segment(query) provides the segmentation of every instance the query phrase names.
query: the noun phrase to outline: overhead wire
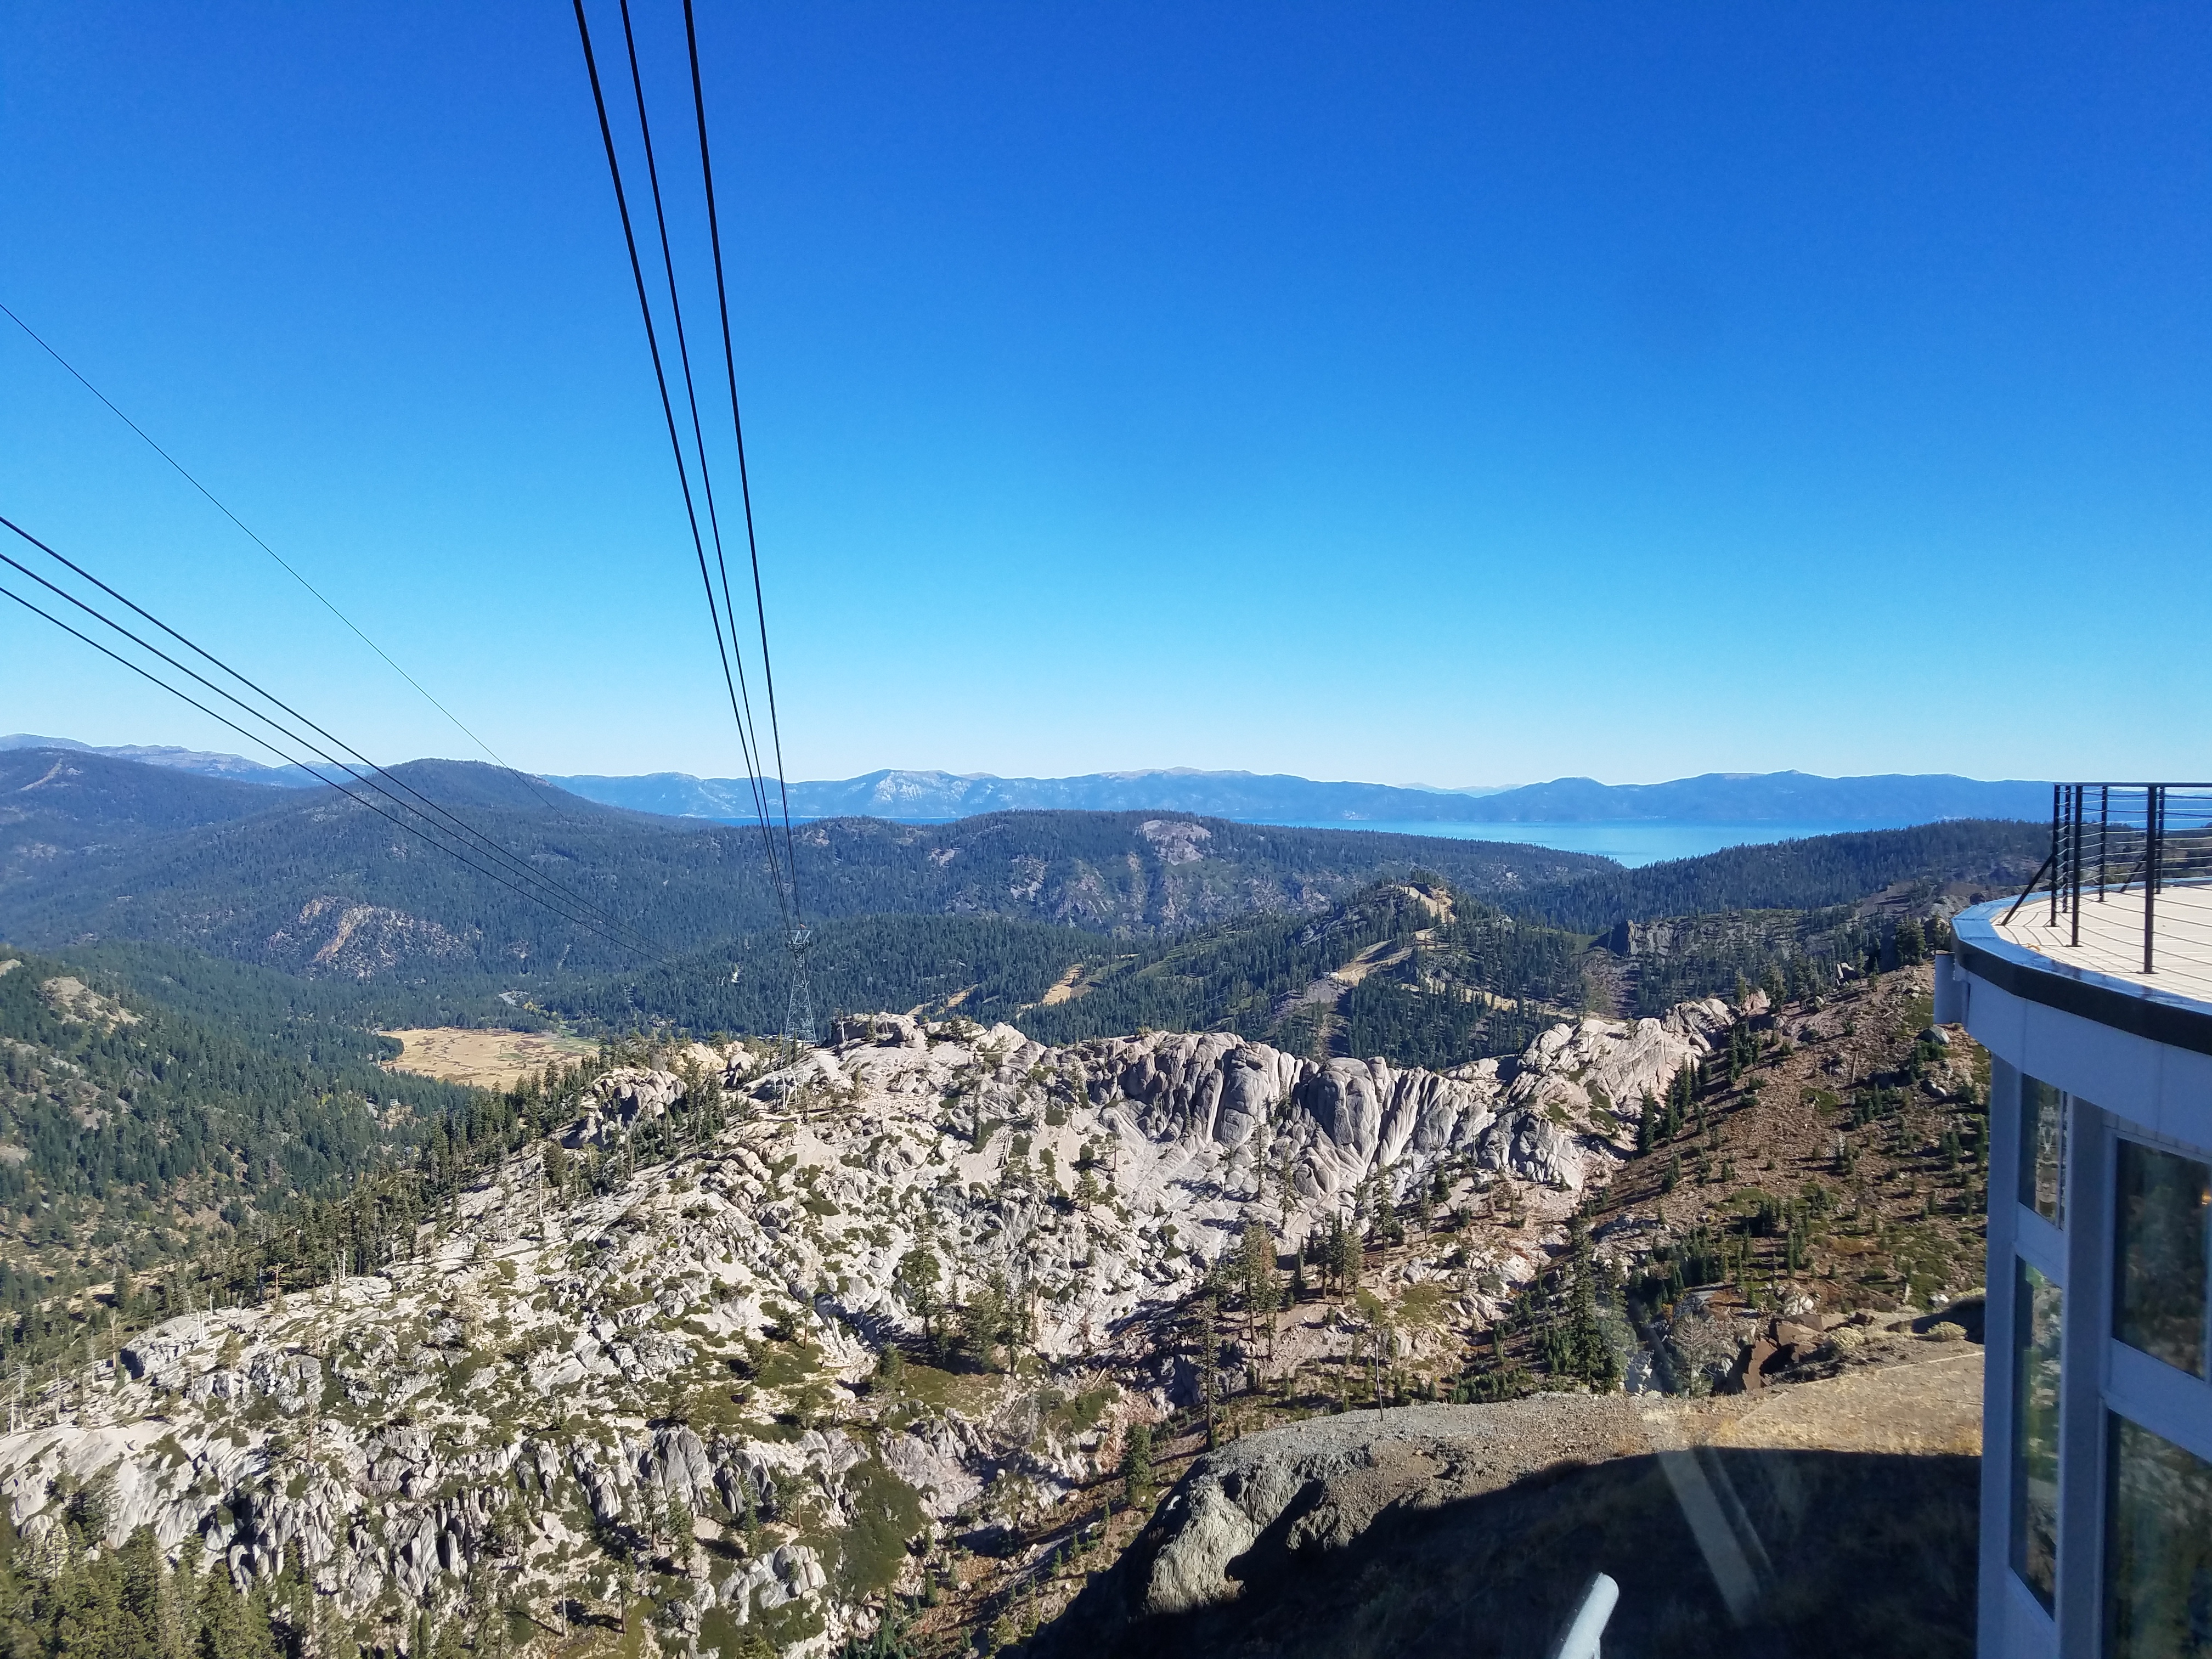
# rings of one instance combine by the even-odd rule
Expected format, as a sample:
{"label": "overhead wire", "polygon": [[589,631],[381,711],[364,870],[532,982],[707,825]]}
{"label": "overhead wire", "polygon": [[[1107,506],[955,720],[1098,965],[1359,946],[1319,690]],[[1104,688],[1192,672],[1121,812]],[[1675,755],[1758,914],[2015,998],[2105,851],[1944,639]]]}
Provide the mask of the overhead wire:
{"label": "overhead wire", "polygon": [[[0,514],[0,526],[48,556],[353,759],[353,764],[341,759],[132,632],[89,604],[3,552],[3,562],[258,720],[385,798],[401,811],[415,814],[462,846],[501,861],[552,909],[580,925],[588,925],[631,950],[658,957],[663,954],[649,937],[599,905],[546,875],[402,778],[368,760],[362,752],[15,522]],[[333,787],[344,787],[305,763],[293,762]],[[411,806],[384,786],[388,781],[421,804]],[[426,835],[430,844],[453,850]]]}
{"label": "overhead wire", "polygon": [[[194,708],[278,759],[321,777],[313,768],[276,744],[241,726],[33,602],[0,582],[0,596],[6,597],[75,638]],[[554,908],[538,895],[526,892],[428,836],[418,828],[348,789],[335,780],[325,778],[321,780],[341,793],[495,882],[547,908]],[[606,933],[586,919],[563,915],[566,919],[626,950],[634,948],[629,943]]]}
{"label": "overhead wire", "polygon": [[[787,875],[778,853],[762,778],[764,763],[755,728],[748,719],[750,696],[738,689],[743,665],[733,609],[726,605],[726,563],[723,561],[724,595],[719,601],[707,562],[706,548],[665,361],[584,0],[573,0],[574,15],[668,436],[677,466],[688,525],[708,605],[718,653],[761,830],[768,872],[795,955],[799,918],[792,904],[796,896],[795,868]],[[642,137],[654,196],[659,231],[699,453],[702,495],[709,487],[702,428],[697,416],[696,387],[690,384],[687,345],[684,343],[672,250],[659,200],[657,168],[651,154],[649,125],[627,2],[623,0],[622,11]]]}
{"label": "overhead wire", "polygon": [[349,617],[212,492],[192,473],[17,313],[0,301],[0,310],[29,337],[295,580],[493,762],[521,782],[550,808],[554,804],[526,774],[514,768],[370,637]]}
{"label": "overhead wire", "polygon": [[[780,726],[741,411],[734,373],[733,344],[698,49],[693,0],[684,0],[686,41],[733,432],[762,654],[762,659],[794,914],[800,912],[794,842],[791,824],[787,772],[781,743]],[[726,572],[724,601],[728,605]]]}
{"label": "overhead wire", "polygon": [[[674,262],[629,0],[618,0],[628,61],[682,377],[711,539],[720,580],[722,610],[727,622],[730,647],[729,665],[734,667],[738,702],[732,704],[756,812],[768,835],[767,849],[773,857],[773,839],[762,774],[765,763],[760,747],[741,648],[738,645],[738,618],[730,600],[726,557]],[[789,907],[785,908],[787,926],[794,919]]]}
{"label": "overhead wire", "polygon": [[[631,952],[642,948],[657,956],[658,951],[637,934],[625,939],[588,913],[594,907],[520,866],[513,872],[537,881],[536,887],[520,887],[494,869],[487,869],[447,841],[441,841],[416,824],[393,815],[365,797],[355,793],[337,778],[325,775],[311,762],[306,761],[214,711],[148,671],[93,641],[86,640],[95,647],[219,720],[224,725],[334,788],[470,867],[562,916],[563,920],[588,928]],[[372,777],[368,777],[304,739],[276,720],[172,657],[94,606],[38,574],[3,552],[0,554],[0,562],[28,576],[31,580],[185,675],[315,756],[326,764],[376,791],[403,812],[411,811],[427,821],[427,815],[410,807]],[[9,595],[82,641],[87,636],[12,592]],[[574,899],[587,914],[577,914],[562,902],[562,899]],[[432,826],[446,835],[452,834],[433,822]]]}
{"label": "overhead wire", "polygon": [[[295,733],[286,734],[383,795],[404,810],[420,811],[426,807],[453,827],[440,826],[441,833],[453,835],[511,865],[517,874],[596,914],[612,927],[627,927],[620,919],[537,870],[401,777],[368,761],[365,756],[243,674],[4,516],[0,516],[0,525],[110,596],[252,691],[340,749],[375,775],[364,777],[354,766],[329,755]],[[264,722],[282,730],[281,724],[195,673],[194,678]],[[99,617],[98,612],[3,554],[0,558],[89,613]],[[380,779],[398,786],[422,805],[410,808],[385,788]],[[655,950],[645,935],[634,933],[635,945]],[[99,618],[118,632],[126,631],[104,616]],[[193,671],[164,656],[182,672],[191,674]]]}

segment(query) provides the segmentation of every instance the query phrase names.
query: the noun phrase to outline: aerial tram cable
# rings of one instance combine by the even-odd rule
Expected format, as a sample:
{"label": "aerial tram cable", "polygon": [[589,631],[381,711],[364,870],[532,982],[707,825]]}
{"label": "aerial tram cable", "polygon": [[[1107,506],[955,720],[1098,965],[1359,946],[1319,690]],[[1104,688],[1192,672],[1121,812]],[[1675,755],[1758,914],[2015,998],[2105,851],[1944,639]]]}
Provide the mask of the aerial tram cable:
{"label": "aerial tram cable", "polygon": [[[542,873],[402,779],[370,763],[358,751],[13,521],[0,515],[0,525],[105,592],[359,763],[349,763],[285,726],[282,721],[179,661],[92,605],[3,552],[0,561],[172,666],[246,714],[377,793],[404,813],[413,814],[463,848],[489,854],[528,884],[549,909],[618,940],[628,949],[660,957],[663,953],[645,934]],[[307,763],[293,761],[311,775],[350,795],[350,791]],[[422,804],[411,806],[384,786],[387,781]],[[450,853],[456,850],[425,834],[422,838]],[[257,737],[262,747],[274,748]]]}
{"label": "aerial tram cable", "polygon": [[[259,709],[166,655],[100,612],[3,553],[0,559],[192,678],[219,695],[386,797],[395,805],[428,818],[440,832],[507,864],[513,873],[560,897],[563,902],[598,916],[602,923],[632,933],[631,947],[658,953],[649,939],[616,916],[545,875],[401,778],[379,767],[331,733],[14,522],[0,515],[0,524],[171,636],[227,675],[347,754],[372,776],[325,750]],[[421,805],[411,807],[383,786],[387,782],[413,796]],[[308,766],[310,775],[331,781]]]}
{"label": "aerial tram cable", "polygon": [[[674,333],[709,531],[702,534],[655,319],[584,2],[573,0],[584,58],[679,483],[762,836],[767,868],[784,921],[792,981],[785,1033],[787,1042],[812,1043],[813,1024],[808,953],[811,939],[799,902],[794,838],[792,832],[753,514],[734,373],[733,352],[693,9],[685,0],[686,40],[716,277],[717,307],[735,438],[782,821],[781,849],[765,787],[766,749],[760,739],[743,659],[687,337],[629,0],[618,3]],[[720,592],[708,569],[705,544],[709,534],[714,544]]]}
{"label": "aerial tram cable", "polygon": [[[546,882],[534,887],[519,886],[498,869],[478,864],[451,839],[442,841],[408,818],[398,817],[350,790],[338,778],[326,775],[314,765],[202,704],[185,692],[105,647],[11,591],[7,595],[71,634],[203,710],[264,749],[301,769],[462,863],[568,921],[599,933],[629,951],[642,949],[657,957],[661,954],[641,936],[623,938],[592,913],[592,907],[580,900],[582,914],[568,908],[561,900],[573,896],[556,886],[549,896]],[[373,778],[366,778],[230,692],[166,653],[116,621],[3,553],[0,562],[17,570],[101,623],[277,732],[282,737],[318,756],[327,764],[368,785],[404,812],[410,813],[450,836],[424,814],[400,801]],[[535,875],[527,870],[515,873]]]}
{"label": "aerial tram cable", "polygon": [[11,308],[0,302],[0,310],[18,327],[283,569],[500,768],[526,785],[550,808],[555,805],[527,775],[512,766],[385,651],[299,570],[240,519],[165,448],[117,405]]}
{"label": "aerial tram cable", "polygon": [[[684,0],[687,49],[730,404],[765,686],[794,914],[799,912],[794,843],[792,834],[787,775],[782,750],[746,453],[734,370],[733,347],[695,21],[693,0]],[[729,605],[725,571],[724,602]]]}
{"label": "aerial tram cable", "polygon": [[[204,714],[269,754],[320,777],[312,766],[263,736],[251,731],[83,632],[1,583],[0,593],[85,644]],[[449,845],[432,838],[417,827],[331,779],[324,779],[332,788],[480,874],[626,951],[636,948],[629,942],[605,931],[587,918],[568,915],[538,893],[516,886],[495,872],[477,865]]]}
{"label": "aerial tram cable", "polygon": [[[725,668],[734,665],[737,702],[732,705],[747,762],[748,785],[764,828],[769,828],[767,802],[761,775],[764,765],[738,632],[737,617],[730,601],[726,555],[677,278],[648,113],[628,0],[619,0],[626,52],[673,329],[709,533],[720,579],[722,615],[727,621],[729,649]],[[785,910],[787,927],[794,920],[792,911]],[[769,828],[769,850],[773,851],[773,830]],[[714,604],[710,585],[709,605]]]}
{"label": "aerial tram cable", "polygon": [[[582,0],[573,0],[593,99],[672,454],[676,461],[687,520],[713,623],[717,649],[749,778],[757,779],[760,769],[742,713],[729,653],[736,641],[726,641],[722,613],[708,568],[704,541],[668,383],[668,380],[601,81]],[[793,923],[769,829],[763,811],[760,815],[765,854],[778,905],[787,929]]]}

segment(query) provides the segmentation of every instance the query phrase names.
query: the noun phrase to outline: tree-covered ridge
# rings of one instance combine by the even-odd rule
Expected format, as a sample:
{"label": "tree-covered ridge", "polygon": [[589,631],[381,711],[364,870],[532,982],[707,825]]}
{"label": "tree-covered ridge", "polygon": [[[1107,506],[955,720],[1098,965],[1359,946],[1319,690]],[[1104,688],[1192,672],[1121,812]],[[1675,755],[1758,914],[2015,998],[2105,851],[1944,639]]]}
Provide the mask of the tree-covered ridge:
{"label": "tree-covered ridge", "polygon": [[177,1013],[231,1030],[277,1053],[310,1060],[344,1056],[375,1062],[390,1054],[390,1042],[373,1034],[379,1028],[450,1025],[535,1029],[535,1017],[480,983],[308,977],[171,945],[125,939],[65,946],[46,953],[77,971],[88,970]]}
{"label": "tree-covered ridge", "polygon": [[302,1194],[327,1190],[385,1160],[466,1103],[467,1091],[379,1067],[398,1045],[337,1019],[273,1015],[267,994],[234,998],[229,1018],[216,1014],[203,983],[200,1011],[186,1012],[152,998],[94,961],[33,955],[1,945],[0,1049],[0,1300],[18,1306],[57,1280],[151,1265],[216,1222],[234,1225]]}
{"label": "tree-covered ridge", "polygon": [[[1679,1002],[1753,986],[1797,996],[1834,983],[1838,971],[1917,961],[1929,946],[1920,926],[1901,944],[1900,922],[1936,908],[1936,884],[1820,909],[1734,909],[1623,924],[1596,938],[1516,916],[1419,871],[1407,879],[1378,882],[1317,916],[1249,915],[1167,939],[1105,939],[1081,930],[994,918],[895,915],[836,920],[817,929],[812,988],[820,1025],[839,1012],[957,1012],[987,1024],[1006,1020],[1042,1042],[1062,1043],[1149,1030],[1227,1030],[1297,1052],[1371,1057],[1439,1068],[1519,1051],[1548,1023],[1586,1011],[1655,1017]],[[550,1012],[609,1031],[659,1023],[696,1032],[779,1033],[786,1015],[790,969],[780,938],[765,931],[639,974],[550,988],[542,1006]]]}
{"label": "tree-covered ridge", "polygon": [[[1125,946],[1076,928],[999,917],[883,915],[831,919],[813,928],[811,983],[818,1026],[838,1012],[957,1011],[985,1024],[1014,1018],[1075,963]],[[781,933],[764,928],[633,973],[562,981],[536,993],[538,1006],[548,1012],[615,1032],[659,1024],[696,1033],[780,1034],[788,1009],[789,960]]]}
{"label": "tree-covered ridge", "polygon": [[[36,845],[0,843],[0,933],[42,947],[88,938],[164,942],[318,976],[453,984],[638,971],[648,962],[528,900],[507,879],[447,859],[366,808],[325,791],[308,791],[248,818],[167,828],[114,817],[97,798],[64,829],[41,830]],[[1147,813],[1013,812],[931,826],[850,818],[804,824],[796,832],[798,882],[806,915],[815,920],[885,914],[993,916],[1140,937],[1178,933],[1251,912],[1314,914],[1376,878],[1425,866],[1475,893],[1513,893],[1606,864],[1584,855],[1501,844],[1258,825]],[[670,956],[778,926],[757,830],[648,819],[548,791],[543,802],[492,769],[448,763],[396,769],[434,799],[454,798],[465,820],[536,872],[655,941]],[[106,762],[149,776],[158,787],[161,769]]]}
{"label": "tree-covered ridge", "polygon": [[1578,874],[1503,901],[1518,915],[1579,932],[1598,934],[1627,921],[1761,909],[1809,910],[1857,902],[1903,882],[1924,886],[1929,894],[1944,886],[1979,886],[1990,896],[2021,890],[2049,847],[2048,826],[2002,820],[1961,820],[1899,830],[1847,833],[1771,844],[1733,848],[1695,858]]}
{"label": "tree-covered ridge", "polygon": [[1425,872],[1407,881],[1379,883],[1315,921],[1255,917],[1086,971],[1070,1000],[1024,1011],[1015,1023],[1038,1040],[1058,1043],[1141,1029],[1223,1029],[1300,1051],[1383,1056],[1407,1065],[1452,1065],[1487,1054],[1517,1051],[1548,1017],[1579,1011],[1585,998],[1577,960],[1584,941],[1557,930],[1517,921]]}
{"label": "tree-covered ridge", "polygon": [[[1522,1047],[1546,1017],[1578,1011],[1585,1001],[1579,959],[1587,940],[1509,916],[1422,871],[1407,879],[1377,882],[1317,916],[1248,915],[1166,939],[1103,939],[1092,932],[997,918],[893,915],[832,920],[817,930],[812,991],[822,1024],[839,1012],[956,1012],[985,1024],[1005,1021],[1045,1042],[1061,1043],[1142,1030],[1228,1030],[1305,1052],[1381,1054],[1402,1063],[1443,1065]],[[640,974],[550,989],[542,1005],[550,1012],[617,1030],[655,1021],[696,1032],[778,1033],[786,1017],[789,966],[780,939],[766,931]],[[1353,974],[1341,983],[1328,977],[1351,964]]]}
{"label": "tree-covered ridge", "polygon": [[14,854],[39,842],[73,848],[93,839],[118,840],[251,817],[281,807],[284,799],[254,783],[206,777],[80,751],[29,749],[0,751],[0,869],[5,869]]}

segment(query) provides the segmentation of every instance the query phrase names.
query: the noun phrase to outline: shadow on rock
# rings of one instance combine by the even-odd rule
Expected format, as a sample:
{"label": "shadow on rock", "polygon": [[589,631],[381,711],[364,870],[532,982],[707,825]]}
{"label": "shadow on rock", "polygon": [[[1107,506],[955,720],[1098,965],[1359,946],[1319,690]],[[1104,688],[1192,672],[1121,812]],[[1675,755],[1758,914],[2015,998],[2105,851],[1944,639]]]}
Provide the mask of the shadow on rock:
{"label": "shadow on rock", "polygon": [[[1212,1601],[1161,1613],[1155,1574],[1178,1522],[1165,1509],[1115,1567],[1095,1581],[1032,1644],[1038,1659],[1200,1659],[1249,1655],[1320,1659],[1529,1659],[1546,1651],[1594,1571],[1609,1572],[1622,1590],[1604,1645],[1608,1659],[1688,1659],[1723,1652],[1788,1653],[1795,1658],[1969,1655],[1972,1648],[1978,1461],[1973,1457],[1703,1448],[1668,1468],[1656,1454],[1554,1467],[1492,1492],[1435,1504],[1392,1504],[1349,1539],[1330,1523],[1325,1484],[1310,1482],[1223,1568]],[[1685,1480],[1711,1493],[1706,1540],[1718,1520],[1757,1592],[1733,1617],[1677,1493]]]}

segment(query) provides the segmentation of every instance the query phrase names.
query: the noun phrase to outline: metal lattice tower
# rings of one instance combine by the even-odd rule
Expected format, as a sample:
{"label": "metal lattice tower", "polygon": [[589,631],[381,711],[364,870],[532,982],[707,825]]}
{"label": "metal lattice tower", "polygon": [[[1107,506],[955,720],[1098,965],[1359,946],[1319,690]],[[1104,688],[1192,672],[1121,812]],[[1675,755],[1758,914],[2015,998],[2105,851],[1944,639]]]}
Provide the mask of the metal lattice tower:
{"label": "metal lattice tower", "polygon": [[796,1059],[799,1053],[816,1045],[816,1033],[807,957],[811,945],[811,930],[802,924],[793,928],[788,937],[792,975],[782,1042],[787,1059]]}

